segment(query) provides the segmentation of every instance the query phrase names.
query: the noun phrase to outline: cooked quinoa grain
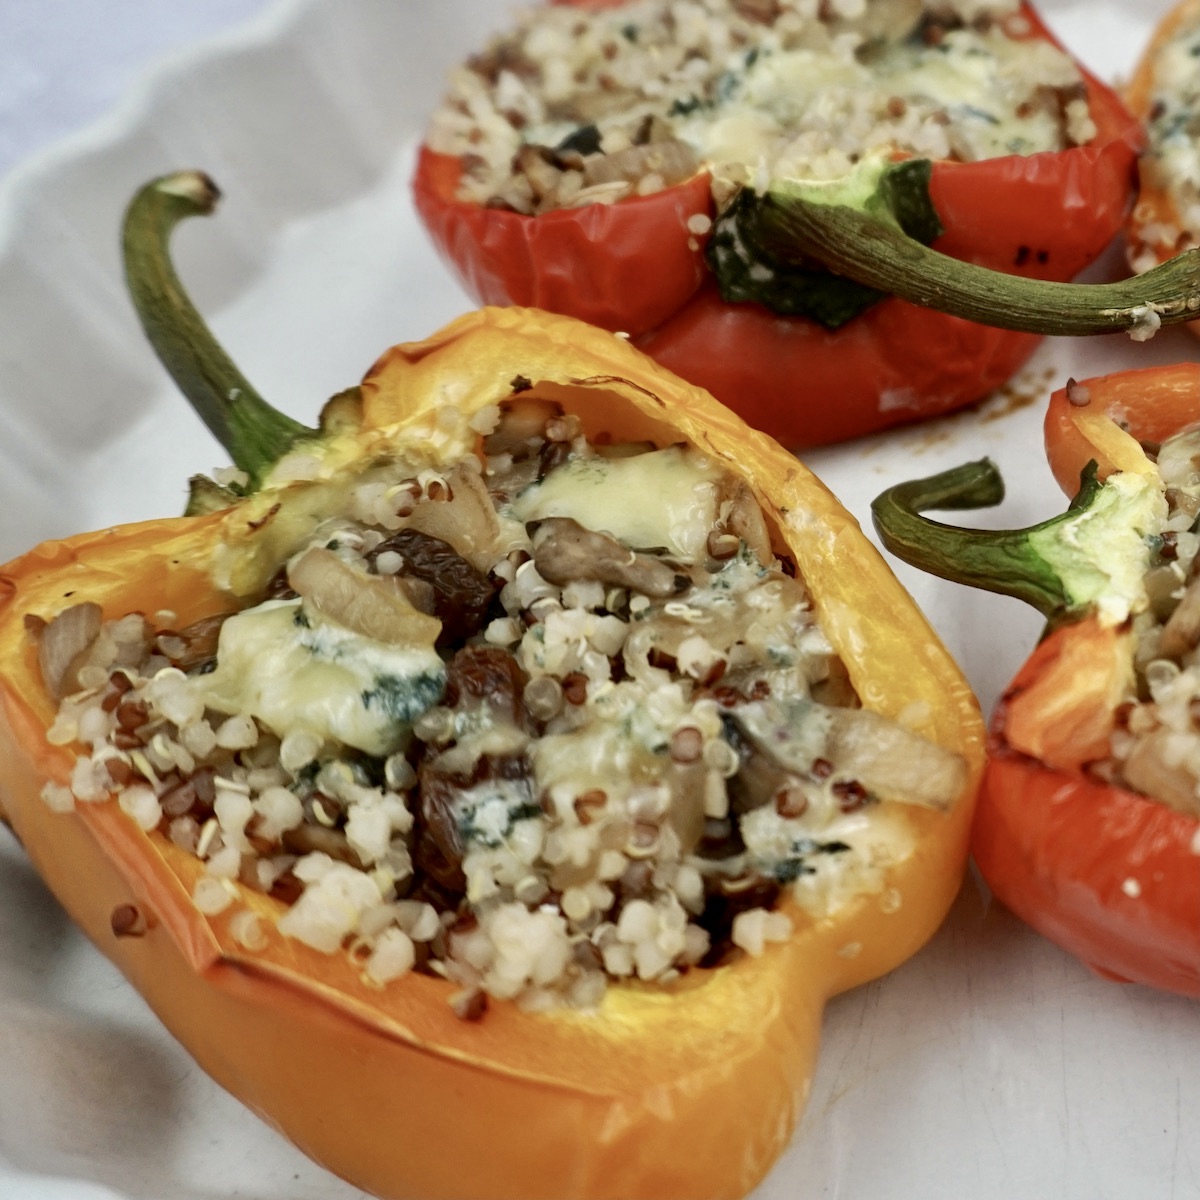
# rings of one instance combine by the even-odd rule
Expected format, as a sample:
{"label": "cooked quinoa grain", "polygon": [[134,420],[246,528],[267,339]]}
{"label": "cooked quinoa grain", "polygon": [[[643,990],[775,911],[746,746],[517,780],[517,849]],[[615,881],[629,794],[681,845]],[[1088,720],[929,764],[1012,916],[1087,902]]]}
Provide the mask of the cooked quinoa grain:
{"label": "cooked quinoa grain", "polygon": [[814,0],[633,0],[613,8],[590,12],[570,5],[530,7],[513,31],[499,37],[452,75],[449,92],[428,129],[428,145],[464,164],[459,196],[466,201],[530,214],[654,193],[709,169],[718,205],[744,183],[762,188],[773,178],[837,179],[866,154],[892,151],[939,160],[965,161],[1054,150],[1089,141],[1095,134],[1080,73],[1068,56],[1041,39],[1019,40],[1028,29],[1016,0],[876,0],[819,4]]}
{"label": "cooked quinoa grain", "polygon": [[1197,114],[1200,110],[1200,79],[1195,68],[1200,51],[1200,10],[1195,7],[1154,55],[1149,86],[1147,122],[1148,145],[1138,164],[1146,190],[1163,194],[1169,205],[1141,204],[1134,214],[1135,233],[1130,246],[1131,267],[1141,273],[1176,253],[1200,245],[1200,140],[1196,136]]}
{"label": "cooked quinoa grain", "polygon": [[1135,690],[1118,709],[1119,727],[1112,739],[1112,760],[1093,767],[1099,774],[1189,815],[1200,816],[1200,542],[1200,431],[1190,430],[1150,449],[1167,491],[1168,517],[1156,540],[1155,560],[1145,580],[1150,605],[1135,618]]}
{"label": "cooked quinoa grain", "polygon": [[[250,954],[279,934],[331,955],[348,954],[369,983],[382,988],[417,970],[455,983],[455,1012],[481,1020],[489,999],[594,1007],[615,980],[661,981],[787,940],[797,919],[814,919],[863,894],[882,894],[886,866],[906,848],[897,805],[948,806],[964,785],[961,759],[860,707],[791,564],[773,554],[769,527],[747,487],[692,447],[592,444],[554,402],[514,398],[481,425],[480,452],[436,473],[393,462],[374,465],[286,562],[256,604],[167,634],[139,614],[106,623],[81,604],[36,627],[48,685],[63,695],[49,741],[79,748],[69,786],[48,785],[44,800],[57,811],[113,798],[138,826],[204,861],[192,901],[205,915],[227,914],[233,938]],[[281,902],[275,932],[244,903],[247,888]]]}

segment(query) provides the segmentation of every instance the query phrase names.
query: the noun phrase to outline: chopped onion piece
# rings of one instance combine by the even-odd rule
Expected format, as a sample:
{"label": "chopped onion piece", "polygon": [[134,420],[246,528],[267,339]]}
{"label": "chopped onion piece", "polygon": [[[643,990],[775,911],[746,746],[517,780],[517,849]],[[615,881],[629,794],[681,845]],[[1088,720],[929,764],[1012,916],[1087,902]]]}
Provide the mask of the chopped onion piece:
{"label": "chopped onion piece", "polygon": [[839,774],[851,776],[871,791],[887,799],[941,809],[949,807],[966,783],[967,767],[963,757],[945,749],[881,715],[862,709],[831,709],[832,722],[828,737],[827,756],[837,764]]}
{"label": "chopped onion piece", "polygon": [[76,689],[77,660],[87,651],[101,631],[102,611],[98,604],[85,602],[66,609],[51,620],[42,631],[38,659],[43,678],[49,691],[57,699]]}
{"label": "chopped onion piece", "polygon": [[307,550],[288,566],[288,582],[294,590],[332,620],[357,633],[391,645],[418,644],[433,645],[441,630],[441,621],[418,611],[391,579],[368,575],[345,562],[329,549],[314,547]]}

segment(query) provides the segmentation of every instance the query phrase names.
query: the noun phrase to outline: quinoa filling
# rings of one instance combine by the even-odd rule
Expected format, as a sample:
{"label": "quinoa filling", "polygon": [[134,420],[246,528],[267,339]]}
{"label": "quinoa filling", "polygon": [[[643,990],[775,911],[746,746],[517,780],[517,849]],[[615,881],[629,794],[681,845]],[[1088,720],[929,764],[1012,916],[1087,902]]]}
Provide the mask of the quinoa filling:
{"label": "quinoa filling", "polygon": [[1135,692],[1117,709],[1118,727],[1112,738],[1112,759],[1093,768],[1106,779],[1159,800],[1188,815],[1200,816],[1200,540],[1200,430],[1190,430],[1146,450],[1156,463],[1164,485],[1169,517],[1155,540],[1153,562],[1145,581],[1149,606],[1134,618],[1135,645]]}
{"label": "quinoa filling", "polygon": [[[1187,21],[1159,51],[1155,59],[1151,109],[1147,122],[1148,144],[1138,167],[1145,181],[1171,198],[1175,220],[1138,220],[1139,246],[1131,257],[1131,266],[1137,273],[1151,269],[1162,259],[1200,244],[1200,140],[1196,137],[1200,111],[1200,84],[1195,67],[1200,52],[1200,21]],[[1142,215],[1135,211],[1135,221]]]}
{"label": "quinoa filling", "polygon": [[204,861],[192,900],[207,915],[226,914],[233,937],[252,952],[272,935],[243,899],[247,888],[283,902],[277,931],[328,954],[349,954],[367,980],[382,986],[415,970],[452,980],[456,1012],[477,1019],[493,997],[531,1007],[597,1005],[613,981],[666,981],[789,938],[795,920],[816,918],[865,893],[892,907],[885,869],[908,850],[904,805],[949,806],[965,782],[961,758],[862,707],[791,563],[773,552],[769,526],[747,486],[691,446],[588,442],[577,419],[552,402],[520,394],[497,409],[478,452],[436,472],[394,462],[373,465],[251,605],[175,630],[171,614],[134,613],[105,623],[96,604],[78,604],[36,628],[43,679],[60,706],[48,740],[78,750],[69,785],[47,784],[43,799],[57,810],[114,798],[139,826]]}
{"label": "quinoa filling", "polygon": [[763,189],[774,178],[831,179],[843,177],[864,156],[887,153],[960,161],[1064,149],[1095,137],[1082,77],[1070,57],[1041,39],[1018,40],[1027,27],[1016,0],[756,0],[634,0],[615,7],[591,11],[564,4],[528,8],[519,23],[456,71],[426,138],[432,149],[461,159],[460,199],[526,214],[651,194],[709,169],[718,210],[744,184]]}

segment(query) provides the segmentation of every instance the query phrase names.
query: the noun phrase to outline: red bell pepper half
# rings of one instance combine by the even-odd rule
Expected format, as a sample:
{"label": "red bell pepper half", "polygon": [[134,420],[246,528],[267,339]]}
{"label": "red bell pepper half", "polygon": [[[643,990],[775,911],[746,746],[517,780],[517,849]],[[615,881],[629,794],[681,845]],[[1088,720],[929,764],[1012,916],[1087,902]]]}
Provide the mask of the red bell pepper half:
{"label": "red bell pepper half", "polygon": [[[529,216],[457,200],[460,162],[425,148],[420,151],[414,183],[415,204],[436,245],[474,298],[488,304],[520,304],[566,313],[631,336],[635,343],[678,374],[710,390],[749,421],[794,448],[828,443],[947,412],[979,400],[1012,376],[1033,350],[1046,323],[1000,329],[915,304],[887,286],[888,297],[834,330],[805,317],[781,315],[755,302],[726,302],[705,264],[704,238],[688,230],[689,217],[715,215],[707,173],[650,196]],[[962,163],[934,162],[927,192],[944,229],[933,246],[947,256],[1019,276],[1065,282],[1096,258],[1117,233],[1132,201],[1141,130],[1112,90],[1085,73],[1090,109],[1098,133],[1090,143],[1067,150]],[[1031,38],[1055,40],[1028,5],[1023,11]],[[833,269],[867,284],[877,282],[869,265],[864,279],[844,262]],[[800,249],[807,257],[822,249],[820,237]],[[939,302],[926,294],[920,305]]]}
{"label": "red bell pepper half", "polygon": [[996,503],[1003,491],[993,467],[983,462],[891,489],[874,502],[875,522],[886,545],[901,557],[944,577],[1023,597],[1049,617],[1047,634],[1005,693],[992,718],[986,774],[972,834],[972,854],[995,896],[1030,925],[1107,977],[1200,997],[1200,802],[1190,812],[1119,783],[1107,767],[1113,733],[1123,727],[1134,686],[1135,636],[1131,620],[1120,615],[1143,571],[1167,558],[1148,515],[1163,485],[1145,451],[1195,424],[1200,414],[1200,364],[1127,371],[1065,387],[1052,397],[1045,424],[1048,456],[1057,479],[1068,490],[1083,477],[1083,486],[1067,513],[1032,529],[1012,531],[960,530],[919,516],[921,511]]}

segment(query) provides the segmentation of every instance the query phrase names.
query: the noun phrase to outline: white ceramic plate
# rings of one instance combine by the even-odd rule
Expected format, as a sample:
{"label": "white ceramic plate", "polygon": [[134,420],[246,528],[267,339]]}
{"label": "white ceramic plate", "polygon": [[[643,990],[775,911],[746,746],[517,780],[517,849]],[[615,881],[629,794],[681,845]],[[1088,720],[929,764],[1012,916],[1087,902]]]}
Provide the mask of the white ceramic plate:
{"label": "white ceramic plate", "polygon": [[[184,227],[176,237],[180,270],[229,349],[269,399],[307,420],[325,396],[356,380],[386,344],[428,334],[469,305],[430,250],[413,216],[407,186],[413,147],[447,68],[505,16],[503,5],[487,0],[309,0],[281,4],[243,34],[176,60],[103,124],[0,192],[0,562],[46,536],[179,511],[186,477],[225,459],[175,395],[144,344],[122,293],[115,239],[122,207],[140,182],[170,169],[198,165],[216,177],[228,197],[217,219]],[[839,1197],[902,1200],[1198,1196],[1200,1192],[1200,1074],[1194,1070],[1198,1010],[1192,1002],[1100,980],[1005,913],[971,880],[934,943],[891,977],[835,1001],[828,1009],[822,1059],[807,1113],[788,1151],[755,1198]],[[67,922],[6,833],[0,832],[0,1196],[10,1200],[353,1200],[361,1194],[313,1165],[202,1075],[117,974]],[[1045,346],[1015,384],[979,411],[811,455],[810,462],[865,524],[868,501],[890,483],[989,453],[1007,474],[1012,498],[994,522],[1023,526],[1060,511],[1063,501],[1041,460],[1039,424],[1048,388],[1066,379],[1196,354],[1187,336],[1167,334],[1140,348],[1120,337]],[[953,587],[898,567],[989,707],[1035,640],[1040,620],[1017,603]],[[1044,0],[1040,8],[1082,59],[1110,80],[1125,74],[1167,1]]]}

